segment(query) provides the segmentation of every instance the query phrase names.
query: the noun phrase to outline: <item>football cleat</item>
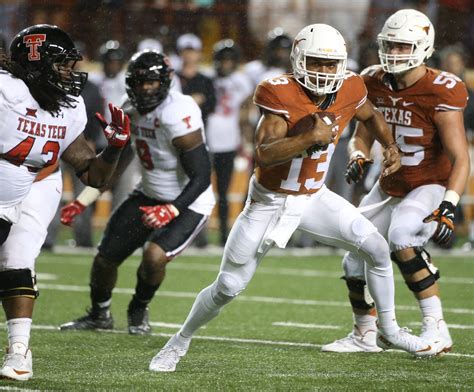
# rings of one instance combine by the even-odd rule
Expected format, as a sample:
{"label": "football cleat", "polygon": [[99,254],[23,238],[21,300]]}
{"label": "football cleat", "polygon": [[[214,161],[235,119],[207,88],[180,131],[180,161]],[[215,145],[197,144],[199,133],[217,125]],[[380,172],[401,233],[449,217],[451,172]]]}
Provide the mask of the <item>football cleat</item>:
{"label": "football cleat", "polygon": [[452,351],[453,342],[451,337],[446,323],[443,319],[437,320],[430,316],[425,316],[422,321],[422,327],[420,337],[426,341],[430,343],[434,343],[438,344],[438,354],[446,353]]}
{"label": "football cleat", "polygon": [[111,313],[109,309],[97,309],[91,308],[87,310],[87,314],[84,316],[69,322],[63,324],[58,328],[61,330],[108,330],[113,329],[113,319]]}
{"label": "football cleat", "polygon": [[430,344],[420,337],[410,334],[411,331],[407,328],[401,328],[394,334],[389,335],[381,333],[380,329],[377,333],[377,345],[383,349],[400,349],[410,353],[417,357],[428,357],[436,355],[438,353],[439,341],[435,341]]}
{"label": "football cleat", "polygon": [[378,347],[376,343],[376,336],[377,332],[374,330],[368,330],[362,334],[360,332],[357,326],[355,324],[353,331],[346,337],[342,339],[337,340],[332,343],[322,346],[321,351],[325,352],[344,353],[366,352],[373,353],[381,352],[382,348]]}
{"label": "football cleat", "polygon": [[127,311],[128,329],[129,334],[136,335],[147,335],[151,333],[151,327],[149,323],[149,311],[148,307],[141,308],[135,307],[131,307],[130,304]]}
{"label": "football cleat", "polygon": [[151,361],[149,365],[149,370],[156,372],[175,372],[177,364],[180,360],[187,352],[191,339],[185,339],[178,336],[179,332],[175,335],[174,335]]}
{"label": "football cleat", "polygon": [[33,374],[32,365],[32,355],[31,350],[21,343],[13,343],[7,350],[2,367],[0,370],[0,378],[22,381],[26,381],[32,378]]}

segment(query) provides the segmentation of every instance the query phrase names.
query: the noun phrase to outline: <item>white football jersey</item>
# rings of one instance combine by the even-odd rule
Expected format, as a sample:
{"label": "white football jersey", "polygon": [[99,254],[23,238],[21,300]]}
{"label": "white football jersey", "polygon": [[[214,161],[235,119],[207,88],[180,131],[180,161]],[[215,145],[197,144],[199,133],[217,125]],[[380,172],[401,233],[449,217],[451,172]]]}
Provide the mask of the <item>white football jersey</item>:
{"label": "white football jersey", "polygon": [[21,80],[4,71],[0,71],[0,136],[0,157],[0,208],[7,209],[19,204],[27,195],[36,176],[37,171],[43,167],[55,164],[62,154],[68,147],[82,132],[87,121],[86,111],[82,97],[74,97],[77,101],[75,108],[61,108],[59,115],[55,117],[49,112],[42,109],[30,93],[25,83]]}
{"label": "white football jersey", "polygon": [[[189,182],[189,178],[186,174],[179,160],[179,152],[172,143],[173,139],[186,135],[200,129],[204,132],[204,127],[200,108],[191,97],[176,91],[170,91],[166,99],[156,108],[152,112],[142,115],[134,110],[130,113],[131,117],[132,131],[131,137],[133,145],[140,160],[142,172],[142,179],[137,188],[147,196],[162,201],[172,201],[178,197]],[[189,207],[192,211],[209,216],[215,203],[211,185]]]}
{"label": "white football jersey", "polygon": [[252,94],[253,90],[253,85],[249,78],[244,74],[240,72],[235,72],[230,75],[225,77],[215,77],[213,80],[217,100],[217,104],[214,112],[209,115],[206,130],[207,143],[210,151],[214,153],[228,152],[237,150],[241,143],[241,133],[239,124],[240,114],[240,108],[244,100]]}

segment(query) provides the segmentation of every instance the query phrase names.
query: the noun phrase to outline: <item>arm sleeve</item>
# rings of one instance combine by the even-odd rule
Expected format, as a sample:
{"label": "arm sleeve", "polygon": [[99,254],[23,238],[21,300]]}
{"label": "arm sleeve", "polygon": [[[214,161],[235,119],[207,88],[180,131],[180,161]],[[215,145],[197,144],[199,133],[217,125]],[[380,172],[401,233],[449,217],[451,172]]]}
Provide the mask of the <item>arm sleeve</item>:
{"label": "arm sleeve", "polygon": [[[465,83],[456,78],[456,80],[453,74],[451,78],[449,73],[442,73],[437,79],[441,77],[442,82],[449,80],[444,83],[437,83],[433,82],[436,101],[435,111],[461,111],[465,109],[468,101],[468,94]],[[442,78],[444,74],[445,79]]]}
{"label": "arm sleeve", "polygon": [[180,155],[180,162],[190,180],[179,196],[172,203],[179,211],[183,210],[196,200],[210,185],[211,181],[211,166],[208,153],[204,143],[189,151],[183,152]]}
{"label": "arm sleeve", "polygon": [[256,105],[262,109],[269,111],[276,114],[283,115],[286,117],[289,117],[289,113],[286,106],[283,104],[279,98],[279,94],[275,93],[273,86],[270,85],[268,81],[264,81],[258,85],[255,91],[253,100]]}

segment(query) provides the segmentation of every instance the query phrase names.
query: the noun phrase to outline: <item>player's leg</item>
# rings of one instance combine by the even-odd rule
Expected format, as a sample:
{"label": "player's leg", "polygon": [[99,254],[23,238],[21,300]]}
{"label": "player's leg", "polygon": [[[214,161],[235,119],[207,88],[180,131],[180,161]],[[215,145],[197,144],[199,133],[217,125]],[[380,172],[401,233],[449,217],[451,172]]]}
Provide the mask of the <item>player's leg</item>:
{"label": "player's leg", "polygon": [[40,182],[33,184],[29,194],[23,203],[23,210],[19,221],[12,228],[10,235],[0,251],[0,296],[7,321],[8,349],[0,373],[0,377],[18,380],[29,380],[33,375],[31,350],[29,348],[29,343],[34,303],[38,293],[36,286],[35,262],[47,233],[47,227],[54,216],[60,201],[62,182],[61,176],[58,171]]}
{"label": "player's leg", "polygon": [[189,209],[185,209],[169,224],[163,228],[155,230],[151,235],[144,249],[142,260],[137,272],[137,282],[134,296],[129,304],[127,313],[128,319],[128,329],[130,334],[149,334],[151,330],[148,320],[148,305],[159,288],[165,277],[165,270],[167,263],[184,250],[193,240],[203,228],[207,220],[207,216],[197,213]]}
{"label": "player's leg", "polygon": [[[348,290],[348,296],[352,307],[354,326],[352,332],[348,334],[345,338],[339,339],[332,343],[323,346],[321,351],[334,352],[378,352],[382,350],[376,345],[377,315],[374,302],[369,292],[365,277],[365,259],[355,252],[347,252],[343,258],[344,279]],[[360,206],[364,211],[364,216],[369,217],[371,221],[381,234],[385,237],[389,226],[393,206],[389,199],[385,204],[380,204],[388,197],[380,189],[377,182],[369,194],[365,196],[361,202]]]}
{"label": "player's leg", "polygon": [[260,243],[278,207],[266,205],[252,201],[247,201],[246,207],[234,224],[231,230],[226,244],[219,274],[214,282],[199,293],[183,325],[178,333],[171,338],[163,348],[152,360],[149,367],[150,371],[169,372],[174,371],[179,360],[186,354],[193,334],[202,326],[206,324],[216,317],[222,308],[244,290],[252,278],[259,263],[264,254],[259,252]]}
{"label": "player's leg", "polygon": [[236,154],[235,150],[230,152],[220,153],[215,153],[213,156],[214,169],[216,174],[216,178],[218,197],[219,228],[221,245],[225,245],[228,232],[228,201],[227,194],[232,176],[234,163],[234,159]]}
{"label": "player's leg", "polygon": [[398,326],[395,315],[393,271],[389,251],[388,244],[372,223],[359,212],[356,208],[344,199],[323,187],[307,206],[299,228],[313,234],[318,241],[354,252],[362,257],[366,261],[365,275],[370,293],[374,299],[378,315],[378,345],[387,348],[388,346],[400,348],[413,354],[419,356],[431,355],[436,354],[436,347],[432,347],[419,338],[409,334]]}
{"label": "player's leg", "polygon": [[437,208],[444,194],[444,187],[437,185],[427,185],[418,188],[409,193],[398,205],[393,214],[388,236],[390,246],[393,251],[391,255],[393,260],[398,266],[408,287],[414,294],[419,304],[423,316],[421,336],[430,341],[442,338],[443,351],[450,351],[453,343],[446,324],[444,320],[438,282],[440,275],[438,269],[432,264],[430,255],[424,248],[436,229],[436,223],[426,224],[422,221],[431,211]]}
{"label": "player's leg", "polygon": [[0,245],[2,245],[6,240],[7,239],[11,229],[12,223],[4,219],[0,218]]}
{"label": "player's leg", "polygon": [[60,330],[108,329],[113,329],[113,320],[110,310],[112,299],[112,291],[116,284],[118,273],[118,269],[122,262],[132,254],[135,250],[143,245],[152,231],[141,222],[142,213],[138,208],[143,205],[155,205],[157,201],[147,197],[139,192],[133,192],[113,213],[107,225],[102,239],[92,265],[90,276],[90,289],[91,307],[85,315],[60,326]]}

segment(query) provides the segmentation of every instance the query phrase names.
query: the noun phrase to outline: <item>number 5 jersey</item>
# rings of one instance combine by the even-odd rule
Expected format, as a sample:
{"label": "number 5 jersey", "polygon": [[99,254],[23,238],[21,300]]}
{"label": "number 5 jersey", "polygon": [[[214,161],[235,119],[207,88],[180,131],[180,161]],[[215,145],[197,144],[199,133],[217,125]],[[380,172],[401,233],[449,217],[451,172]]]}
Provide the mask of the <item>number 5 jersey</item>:
{"label": "number 5 jersey", "polygon": [[391,128],[395,139],[403,154],[401,161],[402,165],[401,169],[389,176],[380,178],[380,184],[385,193],[397,197],[403,197],[417,187],[428,184],[437,184],[446,186],[451,170],[451,163],[443,148],[434,120],[435,113],[442,111],[462,111],[466,107],[468,96],[467,91],[463,82],[453,74],[429,68],[424,76],[413,85],[402,90],[397,91],[392,88],[391,75],[384,72],[379,65],[367,68],[362,74],[368,90],[368,97],[384,115],[385,119]]}

